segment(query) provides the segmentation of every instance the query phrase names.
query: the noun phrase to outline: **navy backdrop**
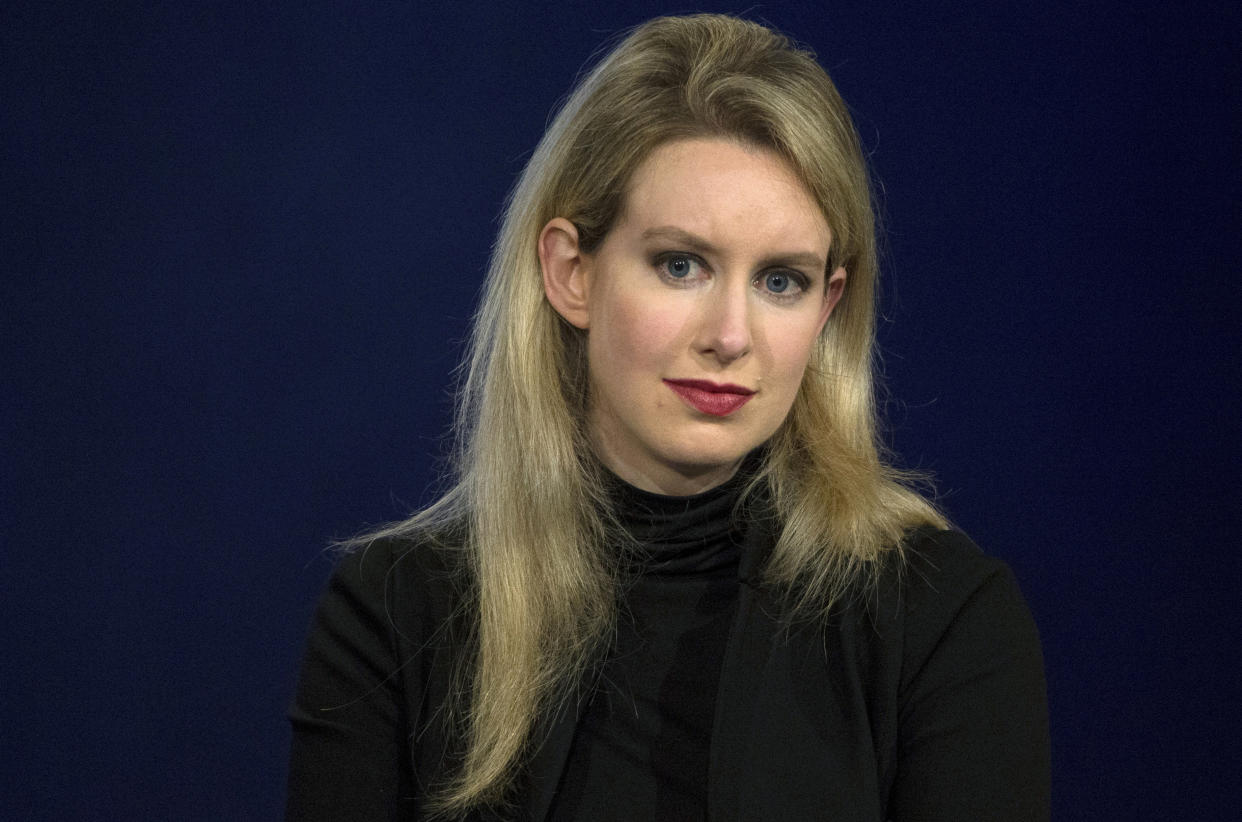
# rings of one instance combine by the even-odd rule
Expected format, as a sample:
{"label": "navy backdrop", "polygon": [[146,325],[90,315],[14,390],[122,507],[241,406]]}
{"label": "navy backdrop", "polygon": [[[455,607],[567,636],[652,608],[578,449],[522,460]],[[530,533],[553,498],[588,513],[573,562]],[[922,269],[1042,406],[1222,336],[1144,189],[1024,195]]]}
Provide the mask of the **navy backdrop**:
{"label": "navy backdrop", "polygon": [[[15,3],[0,11],[3,315],[0,631],[3,641],[0,815],[7,819],[267,819],[280,814],[288,733],[284,718],[312,605],[330,568],[326,541],[399,516],[429,498],[449,405],[447,390],[505,195],[561,95],[606,36],[655,14],[689,9],[656,3],[390,3]],[[764,19],[815,48],[851,105],[882,186],[887,249],[881,336],[892,442],[905,464],[933,471],[954,520],[1016,569],[1045,637],[1052,715],[1056,819],[1227,819],[1236,804],[1239,604],[1237,386],[1242,17],[1235,2],[986,4],[957,0],[897,9],[871,2],[699,6]]]}

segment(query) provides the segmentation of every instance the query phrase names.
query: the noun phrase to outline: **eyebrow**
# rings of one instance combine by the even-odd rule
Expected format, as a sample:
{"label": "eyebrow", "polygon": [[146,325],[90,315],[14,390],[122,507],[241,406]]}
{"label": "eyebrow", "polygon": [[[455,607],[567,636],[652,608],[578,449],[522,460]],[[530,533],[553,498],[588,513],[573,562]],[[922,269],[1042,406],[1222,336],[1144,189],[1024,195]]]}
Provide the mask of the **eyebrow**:
{"label": "eyebrow", "polygon": [[[642,241],[659,240],[672,242],[696,252],[710,256],[719,256],[719,249],[707,240],[683,229],[671,225],[653,227],[644,231],[641,236]],[[817,254],[807,251],[777,254],[761,261],[762,267],[778,266],[783,267],[806,268],[827,274],[827,261]]]}

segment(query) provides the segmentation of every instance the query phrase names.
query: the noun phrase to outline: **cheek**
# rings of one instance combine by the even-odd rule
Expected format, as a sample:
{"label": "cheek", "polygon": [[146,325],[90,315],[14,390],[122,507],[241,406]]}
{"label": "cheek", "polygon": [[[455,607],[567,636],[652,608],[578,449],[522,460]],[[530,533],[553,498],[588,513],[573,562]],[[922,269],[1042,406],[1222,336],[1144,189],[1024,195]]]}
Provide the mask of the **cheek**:
{"label": "cheek", "polygon": [[791,394],[796,391],[801,382],[807,364],[818,341],[818,323],[814,322],[798,323],[794,328],[787,328],[772,337],[770,345],[773,372],[780,375],[781,380],[786,384]]}
{"label": "cheek", "polygon": [[[589,341],[592,363],[618,372],[634,372],[647,369],[660,369],[669,364],[676,353],[678,340],[684,325],[684,316],[673,306],[615,294],[600,310],[593,312]],[[652,373],[650,377],[657,378],[667,375]]]}

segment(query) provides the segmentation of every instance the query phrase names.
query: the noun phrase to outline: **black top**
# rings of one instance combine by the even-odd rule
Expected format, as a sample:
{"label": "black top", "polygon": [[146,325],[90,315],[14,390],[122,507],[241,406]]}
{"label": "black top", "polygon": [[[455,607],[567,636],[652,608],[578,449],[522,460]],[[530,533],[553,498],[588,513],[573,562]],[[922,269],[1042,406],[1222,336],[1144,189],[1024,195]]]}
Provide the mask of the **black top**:
{"label": "black top", "polygon": [[[784,596],[762,582],[762,568],[775,543],[779,526],[766,518],[748,517],[741,552],[739,584],[720,669],[707,763],[707,816],[711,821],[832,819],[836,822],[1042,822],[1049,818],[1049,749],[1045,690],[1038,635],[1012,575],[1002,562],[984,555],[961,533],[921,528],[907,536],[904,563],[888,563],[872,595],[847,599],[829,620],[792,624],[784,617]],[[406,540],[388,540],[343,558],[317,610],[292,711],[293,735],[287,820],[421,820],[427,787],[443,777],[459,749],[440,721],[456,665],[470,634],[462,614],[464,567],[460,551]],[[573,709],[540,718],[517,809],[468,815],[470,819],[548,819],[570,759],[580,716]]]}
{"label": "black top", "polygon": [[577,728],[550,818],[556,822],[575,820],[667,820],[681,822],[705,818],[710,744],[718,681],[730,625],[737,598],[741,536],[732,525],[732,512],[742,484],[736,480],[693,497],[670,497],[649,493],[617,482],[618,517],[636,543],[627,547],[628,579],[621,598],[619,622],[613,647],[598,677]]}

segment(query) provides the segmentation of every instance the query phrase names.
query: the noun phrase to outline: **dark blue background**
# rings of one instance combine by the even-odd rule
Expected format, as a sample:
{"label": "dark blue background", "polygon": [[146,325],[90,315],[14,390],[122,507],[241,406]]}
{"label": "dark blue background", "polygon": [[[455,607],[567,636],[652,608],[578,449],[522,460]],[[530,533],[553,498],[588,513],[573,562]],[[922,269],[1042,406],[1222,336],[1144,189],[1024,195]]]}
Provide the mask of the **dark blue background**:
{"label": "dark blue background", "polygon": [[[447,390],[505,196],[558,99],[606,36],[655,14],[688,9],[654,3],[368,3],[141,3],[9,4],[1,14],[3,344],[0,629],[3,642],[0,815],[16,819],[265,819],[280,813],[288,732],[283,718],[312,605],[330,567],[322,546],[428,501],[449,405]],[[1023,10],[958,0],[898,9],[871,2],[749,5],[750,12],[813,46],[850,103],[882,186],[888,248],[881,334],[892,441],[905,464],[933,471],[954,520],[1016,569],[1044,634],[1052,711],[1056,819],[1232,819],[1239,715],[1238,404],[1242,17],[1236,4],[1051,3]]]}

